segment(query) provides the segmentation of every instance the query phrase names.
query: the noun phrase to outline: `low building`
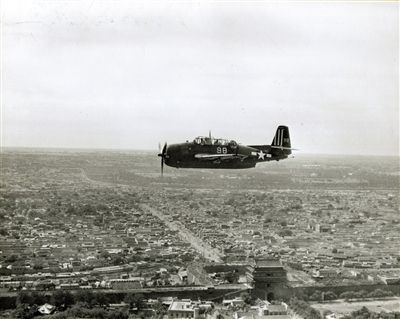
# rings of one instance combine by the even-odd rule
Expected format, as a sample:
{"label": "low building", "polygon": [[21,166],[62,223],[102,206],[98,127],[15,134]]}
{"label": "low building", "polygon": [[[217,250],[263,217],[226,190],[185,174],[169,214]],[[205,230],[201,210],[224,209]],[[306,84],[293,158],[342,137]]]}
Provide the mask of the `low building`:
{"label": "low building", "polygon": [[259,316],[271,316],[286,315],[288,314],[287,311],[288,308],[286,304],[282,303],[283,304],[269,304],[259,308],[259,313],[258,311]]}
{"label": "low building", "polygon": [[195,303],[190,300],[174,300],[169,307],[168,312],[168,319],[189,318],[199,318],[199,308],[196,303]]}
{"label": "low building", "polygon": [[244,301],[241,297],[237,297],[233,299],[224,299],[222,303],[224,307],[240,307],[244,306],[245,302]]}
{"label": "low building", "polygon": [[400,276],[392,276],[378,275],[377,277],[384,283],[387,285],[393,285],[400,284]]}

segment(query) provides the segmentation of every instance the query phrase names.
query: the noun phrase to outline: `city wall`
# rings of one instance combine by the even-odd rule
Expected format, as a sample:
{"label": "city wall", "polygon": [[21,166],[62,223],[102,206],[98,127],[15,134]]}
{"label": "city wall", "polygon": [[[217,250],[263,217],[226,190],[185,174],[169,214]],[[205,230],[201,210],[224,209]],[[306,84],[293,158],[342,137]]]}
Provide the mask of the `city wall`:
{"label": "city wall", "polygon": [[248,265],[238,265],[220,264],[210,264],[204,266],[204,271],[208,273],[231,272],[236,272],[240,274],[241,275],[245,275],[248,270]]}

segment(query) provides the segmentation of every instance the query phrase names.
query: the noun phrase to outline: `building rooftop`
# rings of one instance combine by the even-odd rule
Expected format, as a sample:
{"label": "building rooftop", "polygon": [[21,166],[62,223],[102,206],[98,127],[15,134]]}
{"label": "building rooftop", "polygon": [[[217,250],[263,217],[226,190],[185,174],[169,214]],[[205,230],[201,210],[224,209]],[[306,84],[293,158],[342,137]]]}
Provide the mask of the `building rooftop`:
{"label": "building rooftop", "polygon": [[169,311],[193,311],[194,305],[191,301],[173,301],[170,306],[169,309]]}
{"label": "building rooftop", "polygon": [[264,259],[256,259],[255,262],[255,267],[274,267],[281,268],[282,266],[279,260],[266,258],[262,258]]}

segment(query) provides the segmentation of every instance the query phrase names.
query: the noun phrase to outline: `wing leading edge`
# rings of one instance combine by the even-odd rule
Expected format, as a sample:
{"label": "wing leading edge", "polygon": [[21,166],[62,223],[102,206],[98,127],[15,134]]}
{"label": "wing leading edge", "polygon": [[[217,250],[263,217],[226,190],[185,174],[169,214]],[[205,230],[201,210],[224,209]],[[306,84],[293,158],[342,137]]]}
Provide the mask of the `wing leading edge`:
{"label": "wing leading edge", "polygon": [[195,158],[203,160],[210,160],[210,161],[219,159],[222,160],[237,159],[241,159],[248,156],[237,154],[203,154],[199,153],[194,155]]}

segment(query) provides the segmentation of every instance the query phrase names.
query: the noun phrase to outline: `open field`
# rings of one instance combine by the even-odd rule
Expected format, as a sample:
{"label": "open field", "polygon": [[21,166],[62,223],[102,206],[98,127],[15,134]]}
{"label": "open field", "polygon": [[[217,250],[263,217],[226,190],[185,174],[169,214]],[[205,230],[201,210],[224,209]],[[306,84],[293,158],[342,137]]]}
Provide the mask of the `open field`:
{"label": "open field", "polygon": [[351,302],[346,302],[343,300],[327,303],[318,303],[312,304],[312,307],[322,312],[325,310],[330,310],[338,314],[342,314],[344,315],[349,314],[353,311],[358,310],[365,306],[371,311],[380,313],[381,312],[400,311],[400,297],[395,297],[391,298],[387,298],[380,300],[363,301]]}

